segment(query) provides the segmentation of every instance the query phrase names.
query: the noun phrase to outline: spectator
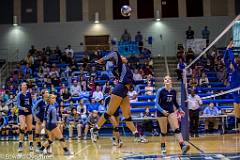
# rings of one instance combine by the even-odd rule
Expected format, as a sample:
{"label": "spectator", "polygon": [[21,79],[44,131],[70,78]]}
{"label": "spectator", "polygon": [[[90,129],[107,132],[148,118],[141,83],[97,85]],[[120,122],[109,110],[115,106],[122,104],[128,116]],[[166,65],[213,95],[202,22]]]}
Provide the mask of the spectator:
{"label": "spectator", "polygon": [[59,94],[62,95],[63,94],[65,89],[66,89],[66,87],[64,83],[62,83],[60,89]]}
{"label": "spectator", "polygon": [[194,39],[194,32],[191,27],[192,26],[188,26],[188,30],[186,32],[186,39]]}
{"label": "spectator", "polygon": [[98,104],[94,98],[93,99],[92,97],[91,102],[87,107],[87,111],[89,112],[93,112],[95,109],[97,111],[99,106],[99,102]]}
{"label": "spectator", "polygon": [[208,46],[209,42],[209,39],[210,31],[209,31],[207,26],[206,25],[202,31],[202,38],[205,39],[206,39],[206,43]]}
{"label": "spectator", "polygon": [[88,86],[87,84],[88,89],[91,93],[92,94],[95,90],[95,81],[94,77],[90,77],[90,80],[88,82]]}
{"label": "spectator", "polygon": [[83,117],[81,118],[86,118],[87,114],[87,108],[85,104],[84,105],[84,101],[82,98],[79,102],[79,105],[77,107],[77,112]]}
{"label": "spectator", "polygon": [[71,99],[72,98],[70,93],[69,92],[67,88],[65,88],[65,89],[61,96],[61,100],[64,102],[69,102]]}
{"label": "spectator", "polygon": [[176,73],[177,71],[178,80],[182,80],[182,75],[184,68],[185,70],[186,64],[187,63],[184,63],[182,59],[179,59],[179,63],[177,64],[177,68]]}
{"label": "spectator", "polygon": [[210,117],[212,116],[216,116],[220,114],[219,110],[215,105],[214,107],[214,103],[210,103],[209,106],[206,107],[203,112],[203,115],[209,117],[205,119],[205,128],[206,132],[209,132],[209,123],[213,123],[213,128],[216,132],[218,129],[218,125],[219,121],[218,118]]}
{"label": "spectator", "polygon": [[66,49],[65,48],[65,53],[71,58],[73,58],[74,54],[74,52],[72,48],[71,49],[71,45],[68,45]]}
{"label": "spectator", "polygon": [[147,81],[147,86],[145,86],[145,94],[148,95],[153,95],[154,90],[154,86],[153,88],[151,81]]}
{"label": "spectator", "polygon": [[37,51],[34,46],[35,45],[32,45],[30,50],[29,51],[30,54],[34,55]]}
{"label": "spectator", "polygon": [[200,105],[202,105],[202,101],[200,97],[197,95],[196,95],[194,90],[191,90],[191,94],[189,95],[187,99],[189,111],[190,123],[190,129],[191,137],[194,137],[194,135],[197,137],[199,137],[198,131],[199,123],[199,119]]}
{"label": "spectator", "polygon": [[191,68],[190,67],[186,69],[186,75],[187,77],[192,76],[193,73]]}
{"label": "spectator", "polygon": [[149,107],[146,107],[145,110],[144,114],[143,112],[143,117],[151,117],[151,115]]}
{"label": "spectator", "polygon": [[28,53],[27,57],[25,59],[26,63],[29,64],[30,67],[32,68],[34,64],[34,59],[31,53]]}
{"label": "spectator", "polygon": [[82,90],[85,90],[86,92],[87,88],[87,83],[83,76],[81,76],[80,79],[80,83]]}
{"label": "spectator", "polygon": [[199,81],[199,85],[202,87],[208,87],[209,82],[208,78],[205,73],[202,73],[202,75]]}
{"label": "spectator", "polygon": [[135,69],[133,74],[133,78],[135,81],[139,81],[143,79],[141,74],[139,73],[137,69]]}
{"label": "spectator", "polygon": [[137,97],[138,95],[136,91],[135,91],[133,86],[131,86],[128,92],[128,94],[127,94],[130,100],[130,102],[135,102],[139,99]]}
{"label": "spectator", "polygon": [[93,92],[93,94],[92,98],[95,99],[96,102],[100,102],[104,97],[103,96],[103,92],[102,94],[101,87],[100,86],[96,86],[96,91]]}
{"label": "spectator", "polygon": [[47,63],[45,62],[43,67],[42,65],[42,68],[44,76],[48,76],[50,71],[50,70]]}
{"label": "spectator", "polygon": [[76,108],[72,108],[71,110],[71,114],[69,115],[67,119],[69,130],[69,139],[73,139],[73,128],[77,128],[78,140],[82,139],[81,138],[81,135],[83,124],[81,117],[82,116],[77,113],[77,109]]}
{"label": "spectator", "polygon": [[98,107],[98,112],[103,113],[107,110],[106,109],[104,105],[104,100],[102,100],[101,99],[100,104]]}
{"label": "spectator", "polygon": [[108,96],[110,93],[112,89],[111,85],[110,87],[110,82],[108,81],[107,80],[103,87],[102,92],[104,96]]}
{"label": "spectator", "polygon": [[140,31],[138,31],[135,37],[135,41],[138,42],[138,46],[140,54],[142,53],[143,43],[143,37]]}
{"label": "spectator", "polygon": [[184,61],[185,57],[185,52],[183,46],[179,46],[181,47],[178,47],[177,56],[178,61],[179,59],[183,59]]}
{"label": "spectator", "polygon": [[191,63],[189,62],[192,61],[194,58],[194,53],[192,49],[193,48],[188,48],[188,50],[186,54],[186,59],[187,63]]}
{"label": "spectator", "polygon": [[189,82],[189,87],[190,85],[191,89],[195,89],[198,85],[198,81],[196,77],[193,75],[192,76],[192,77]]}
{"label": "spectator", "polygon": [[126,42],[130,42],[131,40],[131,36],[129,32],[128,34],[128,32],[125,28],[124,32],[121,37],[121,41]]}
{"label": "spectator", "polygon": [[79,85],[77,80],[74,80],[73,83],[73,85],[71,85],[70,90],[71,95],[74,97],[79,97],[80,95],[81,90],[81,86]]}
{"label": "spectator", "polygon": [[97,124],[99,118],[98,113],[97,109],[96,111],[95,109],[89,116],[87,120],[87,122],[85,126],[84,135],[84,140],[88,139],[87,138],[88,131],[92,128]]}

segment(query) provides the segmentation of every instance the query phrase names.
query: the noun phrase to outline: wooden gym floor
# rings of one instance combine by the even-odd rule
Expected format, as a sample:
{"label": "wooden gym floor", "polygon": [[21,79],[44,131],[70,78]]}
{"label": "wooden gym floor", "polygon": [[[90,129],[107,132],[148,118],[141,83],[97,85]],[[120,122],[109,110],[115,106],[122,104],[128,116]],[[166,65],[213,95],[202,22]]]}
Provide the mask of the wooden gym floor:
{"label": "wooden gym floor", "polygon": [[188,154],[181,157],[181,152],[179,146],[175,140],[173,136],[168,137],[167,148],[167,155],[161,155],[159,137],[147,137],[151,141],[145,144],[138,143],[134,143],[132,137],[123,137],[124,144],[122,148],[113,147],[109,137],[100,137],[99,141],[95,145],[89,140],[86,141],[82,140],[79,143],[77,140],[69,141],[69,145],[71,149],[75,152],[75,155],[66,157],[64,156],[59,142],[55,142],[53,145],[53,155],[48,157],[44,157],[40,155],[28,152],[28,147],[25,142],[25,149],[26,151],[21,154],[17,154],[17,149],[18,141],[0,141],[0,160],[5,159],[25,159],[23,160],[32,159],[54,159],[60,160],[65,159],[80,160],[78,159],[88,160],[92,160],[123,159],[195,159],[193,160],[202,159],[240,159],[240,134],[228,134],[224,135],[209,135],[201,136],[198,138],[191,138],[189,142],[191,148]]}

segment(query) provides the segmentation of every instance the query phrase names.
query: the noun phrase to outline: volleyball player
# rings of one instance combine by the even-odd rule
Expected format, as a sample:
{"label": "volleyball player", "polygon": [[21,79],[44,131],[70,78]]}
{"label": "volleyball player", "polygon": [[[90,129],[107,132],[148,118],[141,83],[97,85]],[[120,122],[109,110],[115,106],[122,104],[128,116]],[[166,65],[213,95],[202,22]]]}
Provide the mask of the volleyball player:
{"label": "volleyball player", "polygon": [[22,152],[23,150],[23,143],[25,131],[25,128],[27,128],[28,139],[29,143],[29,150],[32,151],[33,151],[33,136],[32,125],[33,121],[32,112],[32,99],[31,95],[28,91],[27,84],[28,83],[25,82],[21,83],[21,91],[18,93],[17,98],[17,102],[19,118],[20,126],[19,141],[18,152]]}
{"label": "volleyball player", "polygon": [[166,144],[167,127],[168,121],[173,130],[181,148],[183,154],[185,154],[190,148],[190,146],[185,144],[179,127],[179,124],[176,112],[180,112],[183,116],[184,114],[184,113],[180,107],[176,99],[177,94],[175,89],[173,89],[172,85],[172,81],[170,76],[165,76],[164,79],[164,87],[158,89],[156,97],[156,105],[158,110],[157,114],[158,116],[158,120],[160,128],[161,134],[161,149],[162,153],[166,153],[166,149],[165,142]]}
{"label": "volleyball player", "polygon": [[39,99],[33,107],[33,114],[36,122],[35,135],[35,139],[37,144],[36,147],[36,151],[39,152],[38,150],[41,148],[40,135],[41,130],[43,129],[42,124],[43,124],[44,116],[45,111],[48,104],[49,93],[48,90],[44,89],[43,89],[41,93],[42,94],[42,98]]}
{"label": "volleyball player", "polygon": [[55,138],[59,140],[64,151],[64,155],[70,155],[74,154],[68,148],[62,133],[59,128],[57,124],[58,123],[57,119],[57,115],[56,102],[56,96],[52,94],[50,94],[49,97],[49,105],[46,110],[45,119],[44,117],[45,122],[44,122],[46,126],[46,130],[49,138],[48,139],[48,140],[43,143],[41,148],[40,149],[44,154],[48,154],[48,152],[47,150],[52,143]]}
{"label": "volleyball player", "polygon": [[[234,42],[230,41],[224,54],[224,62],[227,69],[229,82],[232,89],[235,88],[240,87],[240,62],[238,61],[235,62],[234,55],[233,50],[232,52],[233,43]],[[236,118],[238,131],[240,130],[240,91],[237,91],[233,93],[234,101],[234,113]]]}
{"label": "volleyball player", "polygon": [[[119,80],[119,82],[114,88],[112,92],[109,104],[109,108],[107,110],[100,118],[97,125],[93,128],[91,130],[90,129],[92,137],[91,135],[92,140],[96,142],[97,138],[98,132],[104,123],[115,113],[119,106],[120,106],[127,126],[135,136],[135,140],[139,142],[147,142],[144,138],[140,136],[136,128],[133,123],[131,116],[129,97],[127,95],[128,91],[130,87],[134,81],[133,79],[133,75],[128,65],[127,64],[127,60],[125,57],[121,57],[119,53],[117,51],[113,51],[108,54],[102,58],[96,61],[96,63],[101,64],[105,64],[103,63],[110,60],[113,61],[115,65],[114,74]],[[113,126],[118,126],[116,120],[112,119]],[[118,132],[119,128],[118,127],[114,127],[114,131]],[[120,143],[120,137],[121,136],[117,135],[118,136],[117,138]]]}

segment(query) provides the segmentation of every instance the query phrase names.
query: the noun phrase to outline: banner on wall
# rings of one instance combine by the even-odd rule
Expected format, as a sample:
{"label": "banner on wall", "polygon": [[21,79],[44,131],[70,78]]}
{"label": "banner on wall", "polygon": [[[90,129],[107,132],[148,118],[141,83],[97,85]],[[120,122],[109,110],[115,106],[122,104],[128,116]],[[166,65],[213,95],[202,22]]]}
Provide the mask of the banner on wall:
{"label": "banner on wall", "polygon": [[233,27],[233,39],[234,47],[240,47],[240,21],[235,22],[235,25]]}
{"label": "banner on wall", "polygon": [[194,51],[194,53],[198,54],[202,52],[206,47],[206,39],[190,39],[186,41],[186,49],[187,51],[189,47],[190,48]]}

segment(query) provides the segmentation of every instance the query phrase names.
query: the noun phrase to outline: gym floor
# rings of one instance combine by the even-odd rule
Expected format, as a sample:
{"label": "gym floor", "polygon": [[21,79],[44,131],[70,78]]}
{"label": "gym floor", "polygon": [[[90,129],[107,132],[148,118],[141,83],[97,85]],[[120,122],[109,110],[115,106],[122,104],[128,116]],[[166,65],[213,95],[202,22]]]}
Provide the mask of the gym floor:
{"label": "gym floor", "polygon": [[18,141],[0,141],[0,159],[42,159],[55,159],[59,160],[68,159],[73,159],[95,160],[102,159],[100,160],[115,159],[195,159],[240,159],[240,134],[232,134],[220,135],[214,134],[216,135],[205,135],[198,138],[191,138],[189,142],[187,142],[191,147],[190,151],[185,155],[181,155],[181,151],[179,146],[174,137],[169,135],[167,145],[167,154],[162,156],[160,149],[160,137],[148,137],[150,142],[145,144],[137,143],[133,142],[133,137],[123,137],[124,144],[122,148],[118,148],[112,145],[109,137],[100,137],[99,141],[95,144],[90,141],[92,140],[84,140],[78,141],[76,140],[68,141],[69,146],[75,154],[72,156],[64,156],[59,142],[54,142],[52,150],[53,154],[49,156],[44,156],[33,153],[29,153],[27,143],[25,143],[25,150],[22,154],[17,153]]}

